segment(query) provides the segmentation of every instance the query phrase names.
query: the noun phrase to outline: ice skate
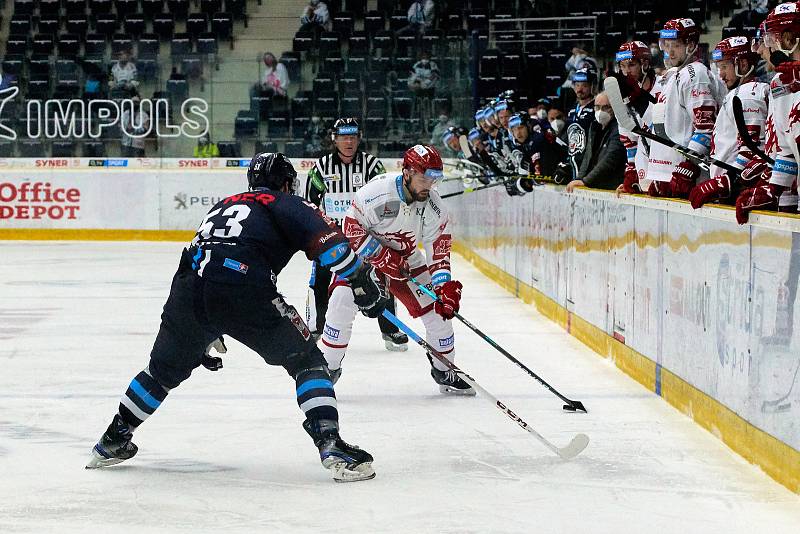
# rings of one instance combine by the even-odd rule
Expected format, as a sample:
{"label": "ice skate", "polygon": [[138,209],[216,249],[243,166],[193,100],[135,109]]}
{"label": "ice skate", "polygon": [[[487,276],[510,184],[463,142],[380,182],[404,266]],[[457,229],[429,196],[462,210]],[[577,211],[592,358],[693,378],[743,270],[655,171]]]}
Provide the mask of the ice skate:
{"label": "ice skate", "polygon": [[138,451],[138,447],[131,441],[132,437],[132,433],[129,426],[122,420],[119,414],[117,414],[100,440],[94,447],[92,451],[92,457],[85,467],[87,469],[93,469],[105,467],[117,464],[133,457]]}
{"label": "ice skate", "polygon": [[303,424],[304,428],[314,441],[319,450],[321,462],[324,467],[332,471],[333,479],[337,482],[352,482],[372,479],[376,475],[372,465],[373,458],[369,453],[343,441],[338,434],[338,423],[334,421],[321,420],[317,421],[306,419]]}
{"label": "ice skate", "polygon": [[434,380],[439,386],[440,392],[446,394],[469,396],[476,396],[476,391],[452,370],[441,371],[435,368],[431,368],[431,374]]}
{"label": "ice skate", "polygon": [[403,352],[408,350],[408,336],[400,331],[390,334],[382,334],[386,349],[390,351]]}
{"label": "ice skate", "polygon": [[331,378],[332,383],[335,385],[338,381],[342,374],[342,368],[337,368],[339,369],[329,369],[329,373]]}

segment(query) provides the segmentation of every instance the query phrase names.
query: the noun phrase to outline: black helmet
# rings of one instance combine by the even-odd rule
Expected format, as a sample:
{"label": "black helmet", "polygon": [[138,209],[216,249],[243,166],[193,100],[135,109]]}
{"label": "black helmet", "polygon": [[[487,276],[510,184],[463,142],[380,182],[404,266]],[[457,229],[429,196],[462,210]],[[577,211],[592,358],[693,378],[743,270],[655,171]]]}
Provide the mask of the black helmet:
{"label": "black helmet", "polygon": [[290,193],[294,194],[297,182],[297,173],[288,158],[283,153],[278,153],[263,152],[255,155],[251,160],[247,173],[248,185],[251,190],[259,187],[263,187],[275,190],[280,190],[284,184],[288,184]]}
{"label": "black helmet", "polygon": [[333,124],[332,136],[341,135],[360,135],[360,127],[357,119],[353,117],[348,117],[346,118],[340,118]]}

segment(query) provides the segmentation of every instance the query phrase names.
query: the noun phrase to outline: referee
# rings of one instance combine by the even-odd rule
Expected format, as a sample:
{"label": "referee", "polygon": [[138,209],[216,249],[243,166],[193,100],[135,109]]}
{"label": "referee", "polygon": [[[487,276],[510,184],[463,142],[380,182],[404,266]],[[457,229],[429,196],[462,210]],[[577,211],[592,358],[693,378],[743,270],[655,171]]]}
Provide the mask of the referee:
{"label": "referee", "polygon": [[[361,134],[357,118],[340,118],[335,122],[331,136],[335,150],[330,154],[320,157],[309,172],[305,192],[305,199],[322,208],[331,219],[341,225],[356,191],[375,176],[386,172],[382,163],[374,156],[358,149]],[[308,323],[316,336],[321,335],[324,327],[329,297],[328,288],[331,281],[331,273],[314,261],[312,268],[307,306]],[[399,351],[407,351],[408,338],[386,319],[379,315],[378,320],[383,339],[388,350]],[[394,314],[395,306],[394,299],[390,294],[391,302],[387,308]]]}

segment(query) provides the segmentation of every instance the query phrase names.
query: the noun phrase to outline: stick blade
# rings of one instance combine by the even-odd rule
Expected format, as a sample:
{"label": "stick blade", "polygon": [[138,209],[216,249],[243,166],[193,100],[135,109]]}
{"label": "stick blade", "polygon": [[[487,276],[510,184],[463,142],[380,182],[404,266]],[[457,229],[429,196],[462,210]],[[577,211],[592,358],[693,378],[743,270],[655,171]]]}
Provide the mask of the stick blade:
{"label": "stick blade", "polygon": [[469,142],[465,134],[458,137],[460,148],[465,158],[469,157],[471,153]]}
{"label": "stick blade", "polygon": [[557,450],[558,454],[562,459],[572,459],[579,455],[589,444],[589,437],[585,434],[580,433],[576,435],[567,446],[566,446]]}
{"label": "stick blade", "polygon": [[570,401],[570,403],[563,406],[563,410],[572,412],[581,411],[585,413],[589,413],[588,412],[584,405],[579,401]]}
{"label": "stick blade", "polygon": [[620,126],[630,131],[634,131],[637,127],[636,121],[631,116],[621,94],[618,80],[613,77],[608,77],[603,82],[605,91],[609,99],[609,102]]}

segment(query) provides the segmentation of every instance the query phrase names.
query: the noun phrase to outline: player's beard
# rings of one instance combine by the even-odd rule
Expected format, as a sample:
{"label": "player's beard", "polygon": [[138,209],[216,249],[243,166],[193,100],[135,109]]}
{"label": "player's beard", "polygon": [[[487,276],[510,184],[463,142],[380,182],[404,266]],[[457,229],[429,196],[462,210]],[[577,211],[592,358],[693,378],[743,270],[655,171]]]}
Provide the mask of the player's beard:
{"label": "player's beard", "polygon": [[405,184],[405,185],[413,201],[417,202],[422,201],[426,201],[429,197],[430,189],[424,189],[420,190],[414,189],[409,179]]}

